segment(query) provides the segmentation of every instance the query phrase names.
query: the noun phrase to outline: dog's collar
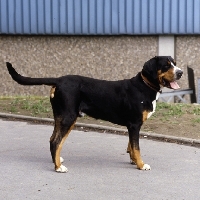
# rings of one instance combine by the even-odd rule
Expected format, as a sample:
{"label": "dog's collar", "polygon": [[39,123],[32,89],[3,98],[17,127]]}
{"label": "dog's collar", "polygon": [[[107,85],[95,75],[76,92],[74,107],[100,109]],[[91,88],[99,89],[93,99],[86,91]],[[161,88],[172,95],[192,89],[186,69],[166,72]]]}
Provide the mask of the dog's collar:
{"label": "dog's collar", "polygon": [[162,93],[162,89],[161,91],[160,87],[155,86],[155,85],[148,81],[148,79],[144,76],[142,75],[142,71],[141,73],[141,77],[143,81],[148,87],[157,92]]}

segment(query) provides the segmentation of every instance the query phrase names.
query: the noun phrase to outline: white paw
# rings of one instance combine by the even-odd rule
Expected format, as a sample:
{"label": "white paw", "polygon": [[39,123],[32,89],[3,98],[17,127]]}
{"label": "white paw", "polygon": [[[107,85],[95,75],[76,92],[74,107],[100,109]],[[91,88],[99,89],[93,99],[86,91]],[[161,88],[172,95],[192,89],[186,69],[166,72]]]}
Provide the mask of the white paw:
{"label": "white paw", "polygon": [[61,156],[60,158],[60,162],[63,163],[64,161],[64,160]]}
{"label": "white paw", "polygon": [[56,168],[56,172],[59,172],[64,173],[68,171],[68,169],[63,165],[61,165],[57,170]]}
{"label": "white paw", "polygon": [[142,170],[151,170],[151,169],[150,165],[146,164],[144,164],[142,168]]}

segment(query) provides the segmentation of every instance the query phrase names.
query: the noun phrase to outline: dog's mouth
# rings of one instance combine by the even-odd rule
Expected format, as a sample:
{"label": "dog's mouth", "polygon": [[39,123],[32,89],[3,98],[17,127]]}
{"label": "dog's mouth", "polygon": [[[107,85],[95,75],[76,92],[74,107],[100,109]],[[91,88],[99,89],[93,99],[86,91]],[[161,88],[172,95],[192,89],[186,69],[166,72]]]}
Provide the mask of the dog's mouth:
{"label": "dog's mouth", "polygon": [[180,88],[180,87],[177,82],[177,80],[179,80],[182,76],[183,72],[180,70],[176,70],[176,72],[172,74],[173,73],[164,73],[159,76],[160,84],[164,87],[165,87],[176,90]]}
{"label": "dog's mouth", "polygon": [[163,78],[162,81],[162,85],[165,87],[172,89],[179,89],[180,87],[176,81],[175,80],[170,82],[167,80]]}

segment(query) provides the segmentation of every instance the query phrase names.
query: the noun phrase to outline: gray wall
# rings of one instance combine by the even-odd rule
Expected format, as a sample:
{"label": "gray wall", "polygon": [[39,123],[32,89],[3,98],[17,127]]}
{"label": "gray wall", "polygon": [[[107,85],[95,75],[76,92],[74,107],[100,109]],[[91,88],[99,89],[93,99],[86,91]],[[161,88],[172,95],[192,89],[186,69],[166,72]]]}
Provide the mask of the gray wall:
{"label": "gray wall", "polygon": [[[101,79],[112,80],[116,80],[130,78],[135,75],[141,70],[144,63],[153,56],[158,55],[158,36],[104,36],[84,37],[77,36],[71,37],[67,36],[0,36],[0,67],[1,71],[0,76],[1,83],[0,92],[0,96],[25,95],[49,95],[49,87],[45,86],[21,86],[14,82],[8,74],[5,63],[6,61],[11,62],[18,72],[24,75],[34,77],[56,77],[68,74],[77,74]],[[187,67],[188,65],[194,69],[195,75],[195,81],[197,81],[197,77],[200,77],[200,58],[199,54],[200,44],[200,36],[175,36],[175,58],[177,62],[177,66],[183,69],[184,74],[179,83],[182,88],[188,88]]]}
{"label": "gray wall", "polygon": [[14,82],[8,74],[5,64],[6,61],[11,62],[18,72],[24,75],[34,77],[56,77],[68,74],[76,74],[109,80],[115,80],[129,78],[136,75],[141,69],[145,61],[157,55],[157,36],[142,36],[138,37],[132,36],[104,36],[100,37],[96,36],[92,37],[77,37],[55,36],[0,36],[0,66],[1,70],[0,79],[2,83],[0,90],[1,95],[49,95],[49,88],[42,86],[33,86],[29,87],[25,86],[21,86]]}
{"label": "gray wall", "polygon": [[194,71],[195,79],[196,91],[197,93],[197,78],[199,78],[200,76],[200,36],[180,36],[176,37],[176,59],[179,66],[180,67],[184,70],[184,76],[182,81],[181,79],[181,84],[183,88],[187,88],[188,87],[187,70],[187,66],[190,66]]}

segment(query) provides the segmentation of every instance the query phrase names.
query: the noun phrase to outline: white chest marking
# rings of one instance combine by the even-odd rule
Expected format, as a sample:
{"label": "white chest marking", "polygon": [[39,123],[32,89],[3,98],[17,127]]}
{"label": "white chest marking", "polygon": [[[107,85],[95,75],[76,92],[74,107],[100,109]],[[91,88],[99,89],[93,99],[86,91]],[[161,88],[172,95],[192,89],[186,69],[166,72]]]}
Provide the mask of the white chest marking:
{"label": "white chest marking", "polygon": [[153,110],[153,111],[149,113],[148,112],[147,119],[151,117],[151,115],[155,112],[156,106],[156,101],[158,100],[160,93],[158,92],[157,91],[156,98],[153,102],[152,100]]}

